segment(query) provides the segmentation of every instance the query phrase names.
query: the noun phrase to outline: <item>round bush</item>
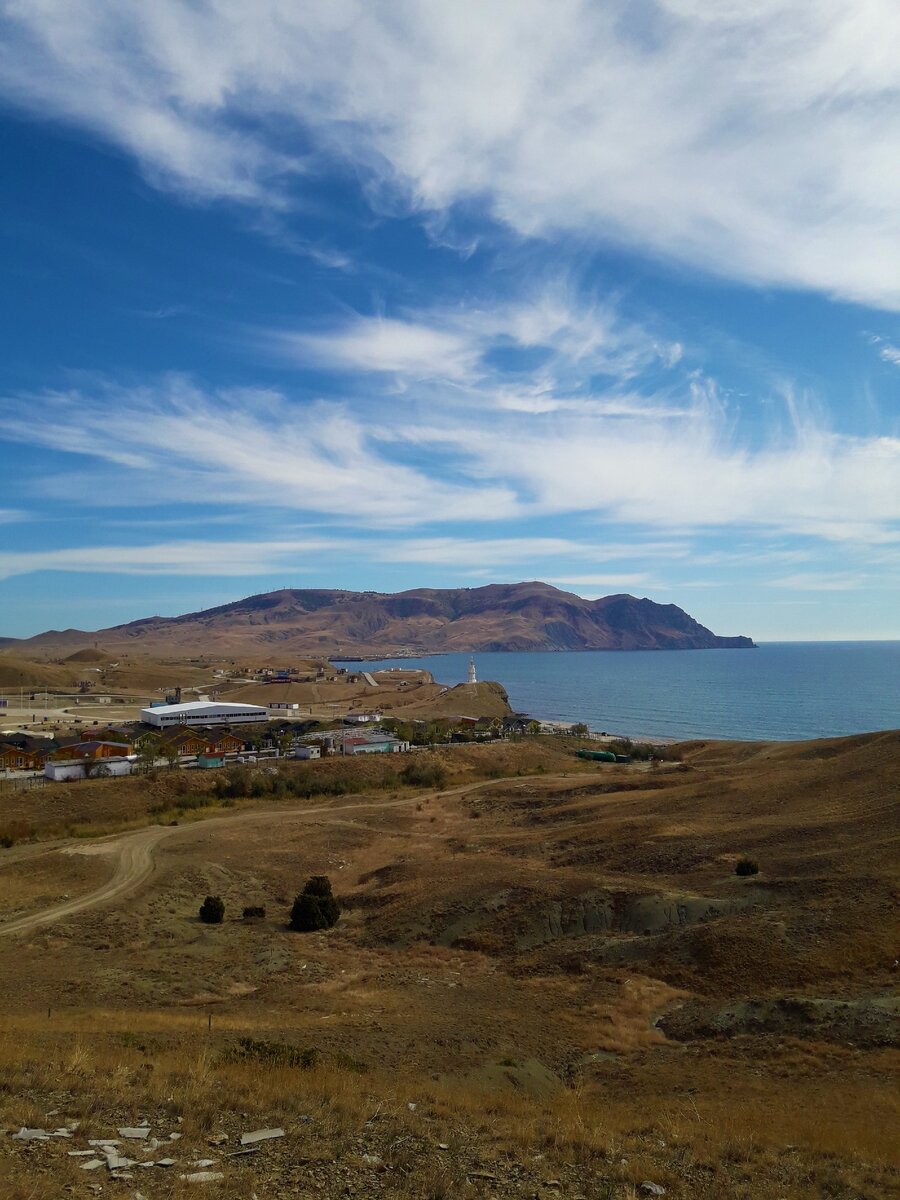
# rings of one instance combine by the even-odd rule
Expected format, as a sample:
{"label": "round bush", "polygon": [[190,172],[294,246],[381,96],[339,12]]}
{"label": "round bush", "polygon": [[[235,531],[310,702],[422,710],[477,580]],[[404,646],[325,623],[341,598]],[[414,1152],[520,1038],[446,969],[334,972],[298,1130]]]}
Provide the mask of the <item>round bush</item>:
{"label": "round bush", "polygon": [[199,917],[202,922],[210,924],[222,923],[224,917],[225,907],[224,902],[221,897],[208,895],[200,907],[199,912]]}
{"label": "round bush", "polygon": [[296,897],[291,913],[290,928],[297,931],[306,932],[330,928],[335,925],[340,915],[340,903],[333,895],[331,882],[327,876],[313,876],[307,882],[302,892]]}
{"label": "round bush", "polygon": [[744,877],[755,875],[759,873],[759,866],[757,862],[747,857],[742,857],[737,863],[735,869],[735,874],[739,876]]}

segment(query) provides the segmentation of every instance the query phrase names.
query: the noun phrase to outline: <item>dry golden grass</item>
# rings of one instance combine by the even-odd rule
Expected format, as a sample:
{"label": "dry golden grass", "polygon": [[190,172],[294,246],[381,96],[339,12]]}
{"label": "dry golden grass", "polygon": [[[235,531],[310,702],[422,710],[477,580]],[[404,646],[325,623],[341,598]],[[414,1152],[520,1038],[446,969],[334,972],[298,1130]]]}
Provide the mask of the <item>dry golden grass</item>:
{"label": "dry golden grass", "polygon": [[[900,738],[881,735],[842,746],[687,748],[687,770],[594,769],[484,781],[477,792],[418,796],[405,788],[341,797],[316,812],[249,808],[176,830],[159,844],[154,876],[123,908],[88,912],[20,939],[0,938],[0,1123],[9,1129],[58,1107],[102,1133],[141,1114],[182,1123],[186,1142],[202,1153],[210,1132],[279,1124],[289,1131],[283,1145],[230,1172],[219,1195],[343,1195],[348,1177],[361,1195],[450,1197],[544,1193],[624,1198],[652,1179],[675,1197],[769,1199],[817,1195],[884,1200],[896,1189],[897,1055],[871,1002],[894,991],[896,794]],[[330,933],[300,938],[283,925],[292,897],[309,873],[329,872],[347,908]],[[519,759],[519,770],[571,761],[540,739],[490,753],[467,747],[454,761],[459,787]],[[806,1020],[802,1003],[784,1019],[715,1034],[715,1014],[796,997],[844,1001],[843,1019]],[[34,1197],[37,1185],[82,1183],[60,1150],[50,1174],[40,1175],[41,1149],[0,1141],[10,1163],[4,1196]],[[236,1053],[248,1036],[283,1053],[315,1050],[314,1067],[281,1066]],[[208,890],[226,899],[226,922],[215,929],[198,926],[195,908]],[[745,851],[760,859],[762,875],[746,882],[733,876],[734,860]],[[37,904],[54,877],[50,867],[37,871],[23,904]],[[586,926],[586,905],[609,901],[612,927]],[[238,918],[245,902],[266,904],[268,917],[251,925]],[[154,1200],[187,1185],[154,1176]],[[25,889],[26,859],[7,887]]]}

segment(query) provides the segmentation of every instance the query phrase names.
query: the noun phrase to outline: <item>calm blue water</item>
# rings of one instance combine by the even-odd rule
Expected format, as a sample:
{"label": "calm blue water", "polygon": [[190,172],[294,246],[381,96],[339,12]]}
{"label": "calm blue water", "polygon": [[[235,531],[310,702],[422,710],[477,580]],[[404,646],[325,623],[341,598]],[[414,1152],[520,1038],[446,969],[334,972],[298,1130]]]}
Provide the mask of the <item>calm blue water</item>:
{"label": "calm blue water", "polygon": [[[900,642],[847,642],[843,643],[768,643],[757,649],[653,652],[494,652],[475,655],[478,679],[498,681],[506,688],[513,708],[539,718],[586,722],[592,729],[641,736],[795,740],[900,728]],[[421,666],[431,671],[438,682],[453,685],[467,679],[469,655],[457,653],[410,659],[393,659],[364,664],[345,664],[351,669],[381,669],[392,666]]]}

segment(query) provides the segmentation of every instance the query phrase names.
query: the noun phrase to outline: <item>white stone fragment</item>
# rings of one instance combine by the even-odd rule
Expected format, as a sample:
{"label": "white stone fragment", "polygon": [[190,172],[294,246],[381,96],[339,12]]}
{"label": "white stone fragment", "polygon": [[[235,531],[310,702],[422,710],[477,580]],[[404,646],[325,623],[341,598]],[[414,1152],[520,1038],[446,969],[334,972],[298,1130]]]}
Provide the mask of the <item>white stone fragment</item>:
{"label": "white stone fragment", "polygon": [[147,1125],[136,1127],[125,1127],[117,1129],[120,1137],[128,1139],[142,1139],[147,1138],[150,1132],[150,1127]]}
{"label": "white stone fragment", "polygon": [[113,1147],[120,1144],[118,1140],[114,1139],[89,1139],[88,1145],[99,1147]]}
{"label": "white stone fragment", "polygon": [[179,1179],[190,1182],[209,1182],[220,1181],[224,1179],[224,1173],[211,1171],[200,1171],[192,1173],[179,1175]]}
{"label": "white stone fragment", "polygon": [[170,1158],[157,1159],[155,1166],[166,1168],[176,1165],[177,1160]]}
{"label": "white stone fragment", "polygon": [[38,1128],[30,1128],[22,1126],[18,1133],[12,1135],[14,1139],[25,1140],[49,1140],[50,1134],[46,1130]]}
{"label": "white stone fragment", "polygon": [[217,1160],[211,1159],[201,1159],[199,1160],[195,1160],[192,1165],[199,1168],[208,1168],[214,1166]]}
{"label": "white stone fragment", "polygon": [[73,1157],[95,1157],[95,1152],[91,1150],[74,1150],[67,1152],[67,1155]]}
{"label": "white stone fragment", "polygon": [[93,1158],[79,1165],[80,1169],[87,1170],[95,1170],[98,1168],[106,1165],[106,1161],[103,1159],[97,1158]]}
{"label": "white stone fragment", "polygon": [[169,1136],[169,1141],[175,1141],[179,1140],[183,1135],[179,1132],[172,1132]]}
{"label": "white stone fragment", "polygon": [[113,1153],[107,1156],[107,1164],[111,1172],[126,1169],[131,1166],[135,1165],[134,1160]]}
{"label": "white stone fragment", "polygon": [[280,1138],[284,1136],[284,1130],[279,1127],[274,1129],[263,1129],[250,1132],[241,1135],[240,1141],[242,1146],[253,1144],[262,1141],[276,1138]]}

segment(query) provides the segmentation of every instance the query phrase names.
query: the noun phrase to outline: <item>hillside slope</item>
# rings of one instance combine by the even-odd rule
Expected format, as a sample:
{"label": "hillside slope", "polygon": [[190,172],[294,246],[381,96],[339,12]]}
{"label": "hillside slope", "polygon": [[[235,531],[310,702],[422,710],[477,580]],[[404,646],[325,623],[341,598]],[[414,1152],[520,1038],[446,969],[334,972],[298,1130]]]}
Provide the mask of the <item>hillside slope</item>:
{"label": "hillside slope", "polygon": [[141,653],[249,653],[262,650],[282,655],[304,653],[331,655],[507,650],[600,650],[748,648],[754,644],[748,637],[719,637],[676,606],[619,594],[590,601],[538,581],[467,589],[416,589],[396,594],[289,589],[252,596],[230,604],[173,618],[152,617],[91,633],[76,630],[52,631],[17,644],[18,653],[71,649],[100,640],[105,651],[139,648]]}

